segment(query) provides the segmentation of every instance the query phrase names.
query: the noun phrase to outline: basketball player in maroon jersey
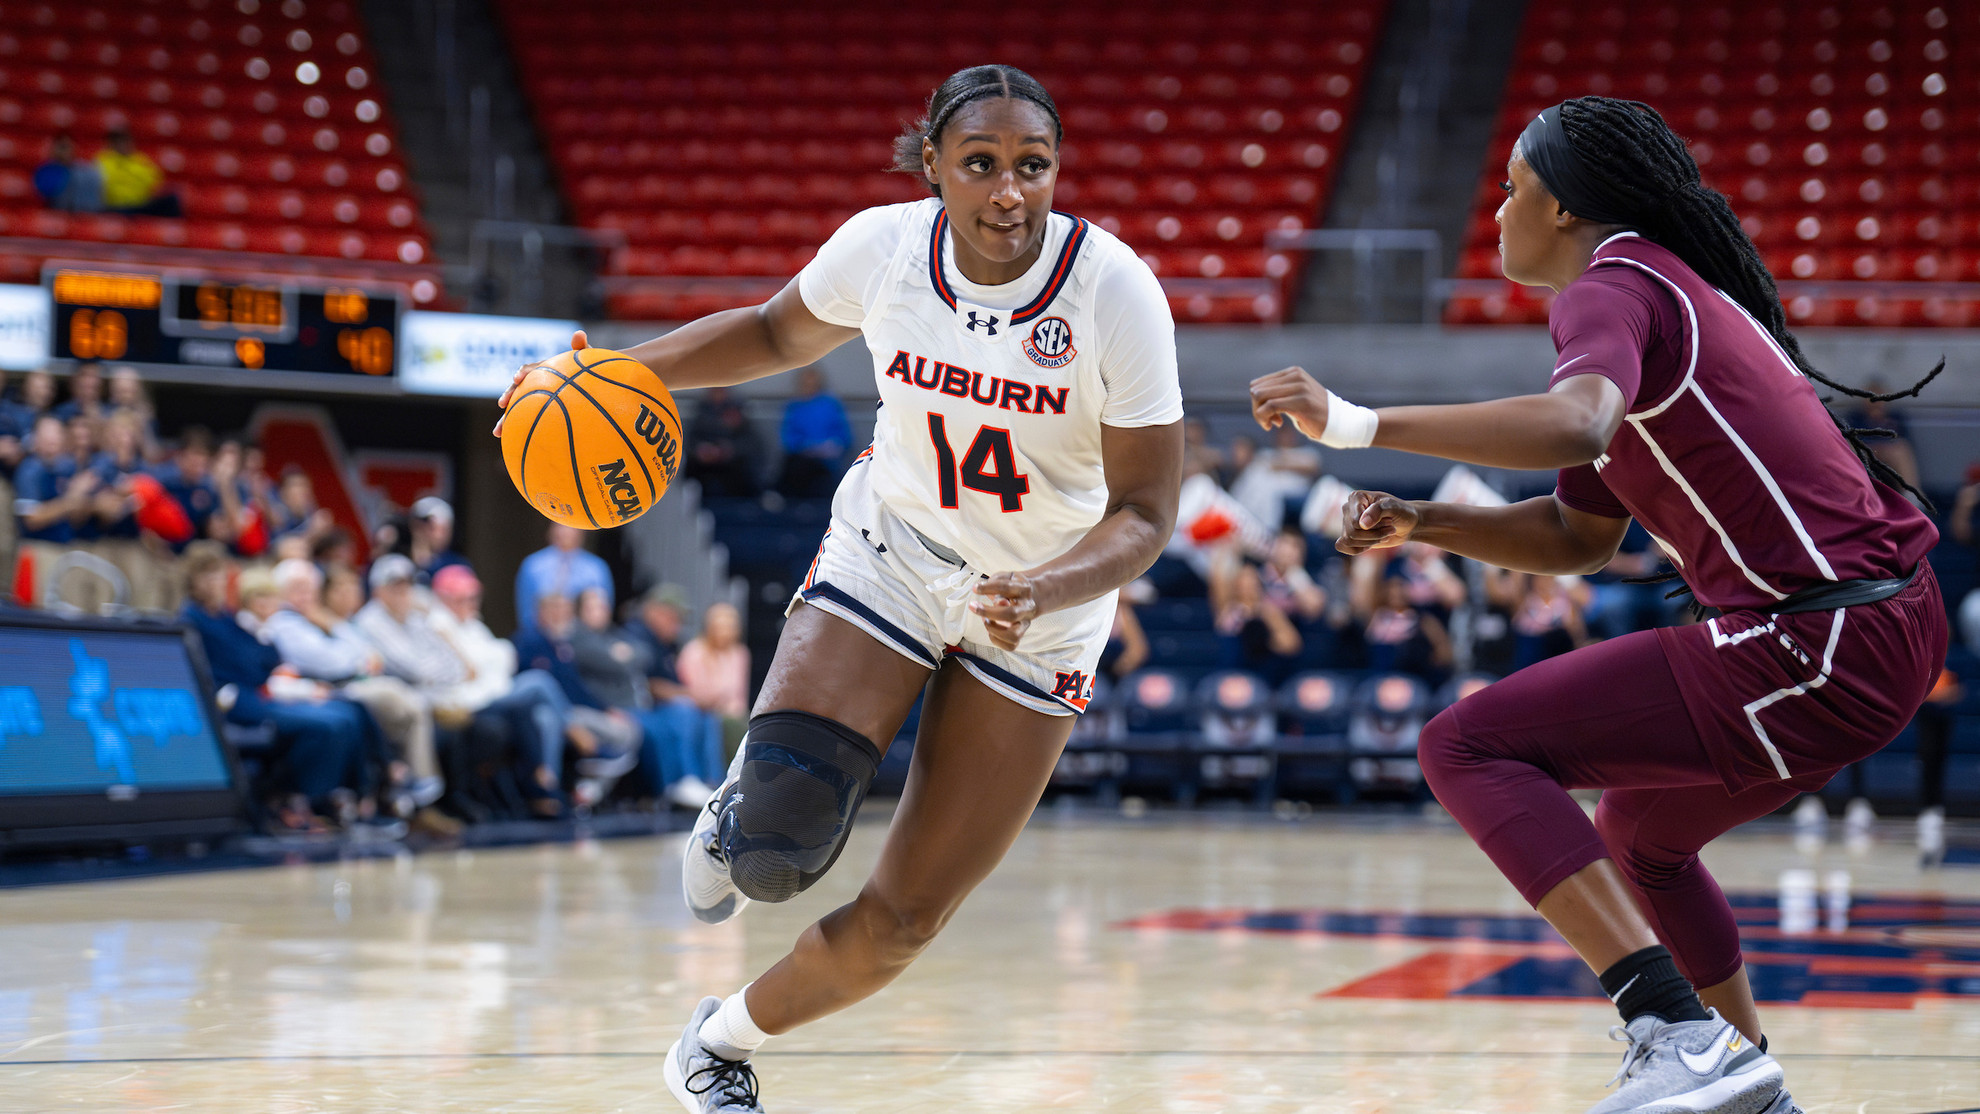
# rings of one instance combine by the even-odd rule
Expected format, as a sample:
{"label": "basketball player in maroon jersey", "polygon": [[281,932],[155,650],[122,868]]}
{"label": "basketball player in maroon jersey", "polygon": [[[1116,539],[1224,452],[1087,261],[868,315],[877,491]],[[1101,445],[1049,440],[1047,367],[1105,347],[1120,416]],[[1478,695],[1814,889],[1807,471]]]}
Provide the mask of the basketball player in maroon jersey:
{"label": "basketball player in maroon jersey", "polygon": [[[1311,437],[1339,447],[1381,446],[1495,467],[1559,469],[1555,493],[1502,508],[1469,508],[1357,491],[1347,504],[1340,550],[1353,554],[1418,540],[1492,564],[1542,574],[1593,573],[1613,559],[1632,516],[1658,540],[1699,604],[1719,610],[1709,622],[1634,633],[1537,664],[1457,703],[1423,729],[1418,756],[1438,799],[1595,972],[1622,1015],[1627,1049],[1617,1090],[1593,1112],[1798,1112],[1765,1045],[1729,905],[1697,854],[1713,837],[1823,786],[1836,772],[1888,744],[1929,693],[1947,650],[1947,619],[1928,555],[1938,532],[1902,493],[1906,485],[1831,417],[1808,380],[1860,396],[1812,370],[1786,326],[1775,284],[1724,197],[1703,185],[1683,142],[1644,104],[1587,96],[1546,110],[1523,133],[1510,158],[1499,222],[1505,275],[1559,292],[1549,322],[1559,356],[1547,393],[1476,404],[1366,409],[1341,400],[1295,367],[1254,381],[1250,396],[1261,425],[1290,420]],[[1591,823],[1567,790],[1606,789]]]}

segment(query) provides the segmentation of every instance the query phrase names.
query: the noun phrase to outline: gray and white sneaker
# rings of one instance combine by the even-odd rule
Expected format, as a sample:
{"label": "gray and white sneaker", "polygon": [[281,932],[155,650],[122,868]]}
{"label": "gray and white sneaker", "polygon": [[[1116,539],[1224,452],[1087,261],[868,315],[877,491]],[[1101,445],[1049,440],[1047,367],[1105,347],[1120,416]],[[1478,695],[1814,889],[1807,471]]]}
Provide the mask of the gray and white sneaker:
{"label": "gray and white sneaker", "polygon": [[1618,1092],[1590,1109],[1589,1114],[1770,1114],[1783,1088],[1783,1071],[1776,1061],[1744,1038],[1736,1028],[1711,1011],[1710,1021],[1668,1023],[1650,1014],[1610,1030],[1611,1038],[1629,1044],[1621,1067],[1610,1083],[1619,1085]]}
{"label": "gray and white sneaker", "polygon": [[684,898],[692,914],[703,923],[720,924],[737,915],[749,902],[732,881],[728,864],[721,851],[718,836],[721,807],[728,794],[729,785],[725,784],[702,808],[685,847],[682,873]]}
{"label": "gray and white sneaker", "polygon": [[724,1003],[721,998],[710,996],[702,1000],[680,1038],[669,1050],[664,1067],[665,1078],[671,1092],[689,1114],[760,1114],[763,1110],[758,1095],[755,1074],[747,1059],[729,1060],[718,1055],[700,1039],[700,1027]]}

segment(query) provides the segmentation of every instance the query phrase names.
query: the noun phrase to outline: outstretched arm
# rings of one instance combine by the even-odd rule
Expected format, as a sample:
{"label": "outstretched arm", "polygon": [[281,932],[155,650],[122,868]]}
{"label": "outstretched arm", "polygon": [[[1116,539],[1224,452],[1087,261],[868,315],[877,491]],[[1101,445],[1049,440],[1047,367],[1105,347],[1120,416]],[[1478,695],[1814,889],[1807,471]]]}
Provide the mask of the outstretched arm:
{"label": "outstretched arm", "polygon": [[1501,568],[1548,575],[1587,574],[1599,571],[1615,557],[1631,520],[1591,514],[1569,507],[1550,495],[1492,508],[1400,499],[1382,492],[1356,491],[1343,506],[1344,530],[1335,547],[1344,553],[1357,554],[1415,540]]}
{"label": "outstretched arm", "polygon": [[1036,616],[1094,600],[1130,582],[1154,563],[1174,531],[1184,451],[1181,421],[1149,428],[1102,426],[1102,456],[1110,500],[1102,518],[1066,553],[1030,570],[998,573],[981,582],[970,608],[984,619],[991,640],[1004,649],[1013,650]]}
{"label": "outstretched arm", "polygon": [[[804,303],[795,278],[765,304],[713,313],[624,351],[653,370],[671,391],[738,384],[810,364],[859,335],[859,330],[823,322]],[[506,410],[516,385],[534,364],[519,369],[497,404]],[[572,349],[583,349],[589,342],[582,330],[572,337]]]}
{"label": "outstretched arm", "polygon": [[[1608,377],[1590,374],[1570,376],[1546,393],[1478,403],[1391,407],[1372,411],[1343,402],[1301,368],[1290,368],[1252,381],[1251,398],[1255,419],[1268,430],[1289,419],[1308,437],[1338,447],[1384,447],[1494,468],[1553,469],[1588,463],[1603,453],[1624,421],[1627,403],[1621,391]],[[1373,439],[1354,438],[1356,419]]]}

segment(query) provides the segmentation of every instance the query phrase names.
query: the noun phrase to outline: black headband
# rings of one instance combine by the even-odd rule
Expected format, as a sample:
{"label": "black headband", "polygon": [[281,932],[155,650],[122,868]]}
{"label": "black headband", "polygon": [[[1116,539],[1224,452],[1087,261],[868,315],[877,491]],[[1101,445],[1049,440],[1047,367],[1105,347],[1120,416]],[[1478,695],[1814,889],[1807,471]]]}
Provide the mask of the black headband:
{"label": "black headband", "polygon": [[1623,215],[1632,203],[1613,186],[1588,170],[1573,149],[1565,132],[1561,106],[1557,105],[1541,112],[1526,128],[1517,142],[1516,150],[1568,213],[1600,224],[1635,224],[1640,219]]}

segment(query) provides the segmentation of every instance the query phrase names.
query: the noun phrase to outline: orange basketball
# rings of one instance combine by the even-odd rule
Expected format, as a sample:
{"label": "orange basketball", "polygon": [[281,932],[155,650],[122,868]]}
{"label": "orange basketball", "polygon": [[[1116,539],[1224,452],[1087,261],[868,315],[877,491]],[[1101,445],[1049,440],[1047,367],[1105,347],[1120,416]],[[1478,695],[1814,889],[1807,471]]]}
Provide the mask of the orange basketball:
{"label": "orange basketball", "polygon": [[619,526],[642,514],[666,492],[680,465],[683,432],[677,409],[666,386],[644,364],[611,349],[587,348],[563,353],[531,369],[514,391],[502,431],[504,459],[513,482],[531,505],[556,522],[584,530]]}

